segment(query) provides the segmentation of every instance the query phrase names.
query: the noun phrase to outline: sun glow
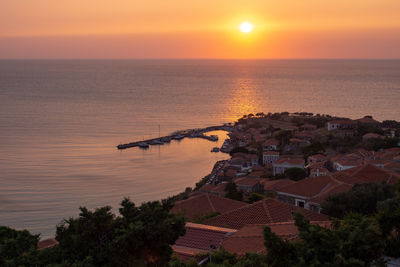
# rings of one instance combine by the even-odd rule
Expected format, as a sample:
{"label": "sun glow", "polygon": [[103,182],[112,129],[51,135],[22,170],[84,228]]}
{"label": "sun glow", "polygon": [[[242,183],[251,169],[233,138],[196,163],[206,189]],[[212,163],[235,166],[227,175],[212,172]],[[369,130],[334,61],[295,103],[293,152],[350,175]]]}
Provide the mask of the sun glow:
{"label": "sun glow", "polygon": [[240,31],[243,31],[241,32],[248,34],[246,33],[250,33],[253,29],[254,28],[252,24],[248,22],[242,22],[239,26]]}

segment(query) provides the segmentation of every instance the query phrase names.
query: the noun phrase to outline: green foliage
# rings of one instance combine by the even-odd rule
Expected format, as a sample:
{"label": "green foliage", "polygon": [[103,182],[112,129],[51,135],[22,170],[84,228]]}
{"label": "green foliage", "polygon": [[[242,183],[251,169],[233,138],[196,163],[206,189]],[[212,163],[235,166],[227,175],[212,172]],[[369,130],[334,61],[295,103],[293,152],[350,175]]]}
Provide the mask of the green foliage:
{"label": "green foliage", "polygon": [[256,193],[254,193],[254,192],[250,194],[247,200],[248,203],[250,204],[256,202],[265,198],[266,196],[262,194]]}
{"label": "green foliage", "polygon": [[277,139],[280,141],[281,146],[288,144],[290,139],[292,136],[292,132],[287,130],[282,130],[276,134],[275,137]]}
{"label": "green foliage", "polygon": [[331,229],[325,228],[318,225],[312,225],[300,214],[296,214],[295,219],[301,240],[294,242],[285,241],[276,235],[267,227],[264,229],[265,243],[268,252],[267,257],[267,262],[272,266],[370,266],[381,258],[384,246],[384,240],[378,224],[373,218],[364,217],[361,215],[350,215],[343,220],[334,222]]}
{"label": "green foliage", "polygon": [[371,139],[367,141],[363,142],[364,143],[360,146],[363,148],[367,150],[373,150],[377,151],[380,149],[385,149],[395,147],[397,147],[400,140],[399,138],[387,138],[383,139]]}
{"label": "green foliage", "polygon": [[98,208],[94,212],[90,211],[85,208],[81,208],[81,212],[78,218],[73,218],[66,220],[57,227],[57,232],[56,239],[60,242],[59,247],[62,259],[67,260],[69,264],[80,264],[85,263],[97,266],[142,266],[151,264],[164,265],[169,261],[172,252],[170,245],[174,244],[178,237],[185,233],[184,219],[181,217],[168,212],[172,206],[170,201],[164,201],[161,203],[157,201],[144,203],[140,207],[136,207],[129,199],[124,199],[119,210],[122,216],[116,217],[111,212],[109,207]]}
{"label": "green foliage", "polygon": [[36,250],[39,237],[38,235],[32,235],[26,230],[18,231],[4,226],[0,226],[0,266],[27,266],[31,264],[34,260],[36,256],[37,252]]}
{"label": "green foliage", "polygon": [[226,192],[225,197],[228,198],[235,200],[242,201],[243,199],[243,193],[242,191],[237,189],[237,185],[233,182],[232,181],[228,183],[227,184],[224,190]]}
{"label": "green foliage", "polygon": [[354,212],[363,214],[367,215],[371,215],[375,213],[377,209],[377,204],[381,201],[395,197],[395,187],[387,184],[367,183],[362,184],[358,184],[354,185],[352,189],[347,192],[336,194],[330,196],[322,203],[321,207],[324,213],[333,217],[339,218],[343,218],[346,214],[350,212]]}
{"label": "green foliage", "polygon": [[400,202],[399,198],[394,198],[385,201],[379,204],[378,209],[379,211],[376,217],[379,223],[383,233],[387,238],[385,249],[385,255],[395,257],[400,257]]}
{"label": "green foliage", "polygon": [[291,264],[295,262],[296,257],[296,253],[294,245],[291,242],[284,240],[271,231],[270,227],[265,227],[264,232],[265,246],[267,250],[267,254],[266,261],[269,265],[273,267],[278,266],[291,266]]}
{"label": "green foliage", "polygon": [[321,142],[317,141],[316,141],[302,148],[302,152],[303,154],[306,158],[309,156],[320,153],[325,151],[325,147],[324,146]]}
{"label": "green foliage", "polygon": [[196,183],[195,188],[193,191],[198,191],[201,187],[207,183],[211,176],[211,174],[210,174],[206,176],[200,180],[200,181]]}
{"label": "green foliage", "polygon": [[286,177],[292,180],[297,181],[304,179],[307,175],[304,169],[293,167],[295,168],[290,168],[286,169],[284,174],[285,176]]}

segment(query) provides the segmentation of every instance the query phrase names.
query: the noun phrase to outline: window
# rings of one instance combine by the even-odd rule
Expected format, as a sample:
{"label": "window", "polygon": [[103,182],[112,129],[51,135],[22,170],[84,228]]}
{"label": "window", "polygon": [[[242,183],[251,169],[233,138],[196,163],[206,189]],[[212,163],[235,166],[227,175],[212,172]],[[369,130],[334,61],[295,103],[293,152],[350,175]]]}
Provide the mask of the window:
{"label": "window", "polygon": [[305,204],[305,201],[296,199],[296,203],[295,201],[296,205],[297,206],[304,208]]}

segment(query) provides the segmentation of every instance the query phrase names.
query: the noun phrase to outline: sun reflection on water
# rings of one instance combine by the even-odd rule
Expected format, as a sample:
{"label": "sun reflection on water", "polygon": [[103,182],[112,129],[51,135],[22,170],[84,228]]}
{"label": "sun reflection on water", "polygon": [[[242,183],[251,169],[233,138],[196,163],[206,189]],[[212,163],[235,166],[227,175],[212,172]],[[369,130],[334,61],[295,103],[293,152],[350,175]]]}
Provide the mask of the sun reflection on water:
{"label": "sun reflection on water", "polygon": [[240,118],[245,114],[261,112],[261,108],[257,84],[254,84],[252,79],[246,78],[237,78],[232,84],[232,90],[229,98],[227,99],[226,104],[227,111],[225,114],[225,120],[230,121],[235,121]]}

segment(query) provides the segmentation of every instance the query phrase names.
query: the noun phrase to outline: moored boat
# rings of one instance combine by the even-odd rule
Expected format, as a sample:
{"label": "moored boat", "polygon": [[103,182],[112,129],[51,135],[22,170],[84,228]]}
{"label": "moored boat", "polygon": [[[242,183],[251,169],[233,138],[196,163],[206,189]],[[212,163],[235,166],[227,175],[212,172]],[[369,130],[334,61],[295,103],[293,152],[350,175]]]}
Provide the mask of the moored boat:
{"label": "moored boat", "polygon": [[141,148],[149,148],[149,144],[148,144],[144,142],[140,142],[139,144],[138,142],[138,146]]}

